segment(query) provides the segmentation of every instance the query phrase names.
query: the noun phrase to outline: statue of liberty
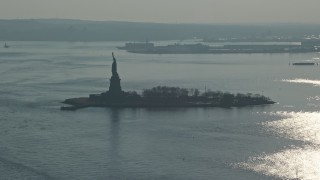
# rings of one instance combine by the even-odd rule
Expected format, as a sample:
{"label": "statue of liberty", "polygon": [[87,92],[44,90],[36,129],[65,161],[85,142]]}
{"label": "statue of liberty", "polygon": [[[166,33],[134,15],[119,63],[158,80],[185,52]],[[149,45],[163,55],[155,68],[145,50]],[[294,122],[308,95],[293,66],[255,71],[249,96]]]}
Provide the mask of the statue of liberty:
{"label": "statue of liberty", "polygon": [[114,94],[118,94],[122,92],[121,86],[120,83],[121,78],[120,80],[117,70],[117,64],[116,59],[113,52],[112,53],[113,60],[112,67],[112,76],[110,80],[110,82],[109,93]]}

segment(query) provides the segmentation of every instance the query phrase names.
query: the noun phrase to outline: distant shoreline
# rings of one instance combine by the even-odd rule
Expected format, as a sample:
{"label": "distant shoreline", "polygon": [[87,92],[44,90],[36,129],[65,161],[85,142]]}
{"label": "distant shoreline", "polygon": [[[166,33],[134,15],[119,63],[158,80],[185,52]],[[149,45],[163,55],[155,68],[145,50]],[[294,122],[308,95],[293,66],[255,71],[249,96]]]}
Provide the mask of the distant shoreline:
{"label": "distant shoreline", "polygon": [[254,44],[230,44],[215,46],[211,46],[204,44],[200,43],[192,44],[172,44],[164,46],[155,46],[154,43],[147,42],[143,43],[127,43],[122,47],[117,47],[118,49],[125,50],[130,53],[149,54],[243,54],[266,53],[301,53],[320,52],[320,48],[316,48],[320,45],[320,40],[318,41],[304,41],[299,45],[264,45],[262,44],[258,45]]}
{"label": "distant shoreline", "polygon": [[320,28],[320,24],[278,23],[261,24],[257,23],[233,24],[223,24],[219,23],[215,24],[169,23],[136,22],[114,21],[96,21],[84,20],[62,19],[0,19],[0,41],[54,41],[77,42],[90,42],[113,41],[143,41],[148,40],[152,41],[173,40],[182,40],[195,38],[202,39],[228,39],[259,38],[280,37],[284,39],[291,38],[302,38],[306,35],[318,34]]}

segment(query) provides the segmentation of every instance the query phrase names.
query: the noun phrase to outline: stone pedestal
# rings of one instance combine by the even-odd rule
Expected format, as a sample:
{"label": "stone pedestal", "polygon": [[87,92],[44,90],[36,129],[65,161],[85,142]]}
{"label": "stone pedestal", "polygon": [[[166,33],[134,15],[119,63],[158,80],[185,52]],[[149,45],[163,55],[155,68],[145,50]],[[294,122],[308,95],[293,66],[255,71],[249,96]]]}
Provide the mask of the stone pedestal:
{"label": "stone pedestal", "polygon": [[113,75],[110,80],[110,82],[109,93],[114,94],[120,94],[122,91],[120,83],[120,79],[121,80],[118,75]]}

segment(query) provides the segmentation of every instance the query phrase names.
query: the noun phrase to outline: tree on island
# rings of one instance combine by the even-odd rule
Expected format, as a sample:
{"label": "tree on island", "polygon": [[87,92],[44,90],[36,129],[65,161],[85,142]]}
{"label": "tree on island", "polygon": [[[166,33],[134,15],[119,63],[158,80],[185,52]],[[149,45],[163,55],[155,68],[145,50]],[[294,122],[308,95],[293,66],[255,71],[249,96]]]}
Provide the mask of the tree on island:
{"label": "tree on island", "polygon": [[[158,86],[150,89],[144,89],[141,96],[141,99],[147,102],[175,103],[209,103],[226,107],[235,106],[239,106],[261,104],[269,104],[274,101],[272,101],[268,98],[262,95],[256,94],[254,95],[250,93],[244,94],[239,93],[235,95],[229,92],[215,91],[208,90],[202,93],[197,89],[191,89],[176,87]],[[138,95],[137,92],[133,94]]]}

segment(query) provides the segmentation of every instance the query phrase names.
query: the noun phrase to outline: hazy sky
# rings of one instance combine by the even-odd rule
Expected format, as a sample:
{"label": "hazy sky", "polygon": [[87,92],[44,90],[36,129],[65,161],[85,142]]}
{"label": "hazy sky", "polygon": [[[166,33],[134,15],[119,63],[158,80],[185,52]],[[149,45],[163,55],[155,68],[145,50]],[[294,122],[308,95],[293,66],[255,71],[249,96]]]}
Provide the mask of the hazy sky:
{"label": "hazy sky", "polygon": [[264,22],[291,22],[314,23],[320,23],[320,0],[0,0],[0,19],[33,18],[59,18],[78,19],[95,20],[136,21],[159,22],[182,23],[190,22],[201,23],[241,23]]}

